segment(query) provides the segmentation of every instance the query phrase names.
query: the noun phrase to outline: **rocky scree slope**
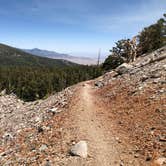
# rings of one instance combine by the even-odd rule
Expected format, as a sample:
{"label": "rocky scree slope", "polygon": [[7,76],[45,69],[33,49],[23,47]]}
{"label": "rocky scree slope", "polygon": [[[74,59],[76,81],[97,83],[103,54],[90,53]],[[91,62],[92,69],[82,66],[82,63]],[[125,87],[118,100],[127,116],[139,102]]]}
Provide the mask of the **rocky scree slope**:
{"label": "rocky scree slope", "polygon": [[[56,139],[62,139],[60,136],[60,127],[63,122],[62,120],[64,116],[60,116],[59,113],[67,109],[67,105],[71,97],[75,90],[75,86],[64,89],[63,91],[51,96],[44,100],[40,100],[32,102],[24,102],[17,98],[14,94],[8,95],[3,94],[4,92],[1,93],[0,100],[0,165],[17,165],[32,164],[35,160],[35,165],[38,165],[37,160],[40,155],[35,157],[35,146],[39,146],[38,148],[38,152],[41,152],[48,148],[44,141],[42,137],[43,132],[46,132],[48,137],[45,138],[45,142],[49,142],[49,139],[53,139],[56,144]],[[30,150],[32,154],[25,153]],[[37,145],[37,142],[40,142],[40,145]],[[56,121],[54,118],[56,114]],[[56,126],[57,130],[53,128]],[[53,144],[51,148],[54,148]],[[53,133],[54,130],[57,131]],[[33,152],[34,156],[32,157]],[[22,157],[25,156],[25,158]]]}
{"label": "rocky scree slope", "polygon": [[147,162],[147,165],[153,164],[156,165],[166,165],[166,46],[151,53],[143,55],[134,62],[130,64],[124,64],[100,77],[95,81],[95,85],[97,89],[95,95],[100,97],[99,100],[104,102],[107,109],[107,114],[108,118],[107,120],[115,124],[113,129],[111,130],[116,131],[115,135],[120,138],[121,141],[127,142],[135,147],[134,154],[137,157],[142,159]]}

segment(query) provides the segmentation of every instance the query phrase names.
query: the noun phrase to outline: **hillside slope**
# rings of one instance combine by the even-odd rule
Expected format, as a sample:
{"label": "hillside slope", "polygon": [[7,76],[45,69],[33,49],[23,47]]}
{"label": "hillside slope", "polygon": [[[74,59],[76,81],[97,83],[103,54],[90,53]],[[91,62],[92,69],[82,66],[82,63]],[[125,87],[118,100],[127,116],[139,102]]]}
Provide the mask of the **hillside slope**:
{"label": "hillside slope", "polygon": [[[30,165],[34,166],[38,165],[47,166],[45,165],[86,166],[108,166],[112,165],[117,166],[145,166],[153,166],[166,165],[166,139],[165,134],[166,128],[166,90],[166,65],[166,46],[154,52],[140,57],[136,61],[131,64],[124,64],[116,69],[96,79],[80,83],[69,88],[45,100],[41,100],[34,102],[30,102],[26,103],[19,100],[13,95],[7,96],[3,94],[0,98],[0,141],[0,165]],[[88,145],[88,158],[83,158],[69,155],[69,151],[74,144],[81,140],[85,140]]]}
{"label": "hillside slope", "polygon": [[62,67],[75,65],[77,65],[73,63],[65,60],[55,59],[51,59],[44,57],[35,56],[18,49],[2,44],[0,44],[0,66],[25,66],[42,67]]}

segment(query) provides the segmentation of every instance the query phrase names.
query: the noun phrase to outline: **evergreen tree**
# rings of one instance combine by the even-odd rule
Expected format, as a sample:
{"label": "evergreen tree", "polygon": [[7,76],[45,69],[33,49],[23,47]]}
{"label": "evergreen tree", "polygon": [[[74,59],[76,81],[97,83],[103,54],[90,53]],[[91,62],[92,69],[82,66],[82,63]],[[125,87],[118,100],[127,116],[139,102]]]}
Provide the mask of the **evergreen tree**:
{"label": "evergreen tree", "polygon": [[139,43],[138,47],[139,53],[140,55],[145,53],[150,52],[159,48],[165,45],[166,43],[166,14],[164,14],[164,18],[159,19],[156,23],[148,27],[144,28],[144,30],[138,35],[139,39]]}

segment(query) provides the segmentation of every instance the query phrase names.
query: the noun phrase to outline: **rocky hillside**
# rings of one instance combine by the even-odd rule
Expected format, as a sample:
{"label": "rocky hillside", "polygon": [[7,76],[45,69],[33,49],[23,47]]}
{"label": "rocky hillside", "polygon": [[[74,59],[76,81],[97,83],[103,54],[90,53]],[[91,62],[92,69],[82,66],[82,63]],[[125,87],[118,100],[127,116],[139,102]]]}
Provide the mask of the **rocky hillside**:
{"label": "rocky hillside", "polygon": [[[55,129],[59,134],[60,126],[57,126],[56,130],[50,123],[55,123],[55,125],[61,124],[63,120],[60,116],[60,112],[64,111],[67,107],[68,102],[74,92],[74,87],[70,87],[61,92],[58,93],[49,97],[45,100],[40,100],[33,102],[24,102],[19,99],[13,94],[9,95],[5,95],[3,90],[0,97],[0,127],[1,125],[0,134],[0,165],[24,165],[24,163],[30,163],[36,160],[36,157],[28,156],[27,155],[27,159],[21,157],[19,153],[26,153],[27,148],[33,150],[33,142],[32,144],[29,142],[37,140],[41,137],[43,132],[53,133]],[[42,144],[39,152],[44,150],[42,148],[46,146]],[[24,133],[30,134],[26,140]],[[48,126],[42,124],[49,122]],[[56,117],[56,120],[52,119],[52,118]],[[54,135],[56,140],[56,136]],[[59,138],[58,134],[57,135]]]}
{"label": "rocky hillside", "polygon": [[[150,165],[151,161],[156,161],[151,165],[166,165],[166,123],[165,118],[166,120],[166,46],[152,53],[143,55],[134,62],[130,64],[123,64],[114,70],[107,73],[99,78],[94,82],[98,90],[95,93],[96,96],[100,96],[100,101],[103,101],[107,110],[108,121],[112,121],[114,124],[113,130],[115,131],[117,137],[123,142],[127,142],[135,147],[134,154],[136,158],[143,158],[143,160],[147,162],[142,165],[146,164]],[[158,164],[153,164],[156,162]]]}
{"label": "rocky hillside", "polygon": [[[0,98],[0,165],[10,165],[14,166],[21,165],[41,165],[46,166],[51,165],[78,165],[99,165],[103,162],[103,166],[116,165],[122,165],[126,166],[131,165],[153,165],[157,166],[166,164],[166,111],[166,46],[154,52],[141,56],[134,62],[130,64],[124,64],[113,70],[94,80],[84,82],[68,88],[63,91],[52,96],[44,100],[40,100],[33,102],[23,102],[13,95],[5,95],[5,92],[2,92]],[[74,144],[81,140],[87,141],[89,154],[84,159],[70,155],[69,151]]]}

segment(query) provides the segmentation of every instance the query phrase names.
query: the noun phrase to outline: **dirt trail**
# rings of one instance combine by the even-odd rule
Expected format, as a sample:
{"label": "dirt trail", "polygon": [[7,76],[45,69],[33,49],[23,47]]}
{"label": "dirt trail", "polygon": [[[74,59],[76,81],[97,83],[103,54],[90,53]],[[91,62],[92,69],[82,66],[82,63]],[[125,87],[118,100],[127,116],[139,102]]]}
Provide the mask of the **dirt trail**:
{"label": "dirt trail", "polygon": [[86,140],[88,144],[88,152],[89,156],[86,160],[82,159],[78,159],[77,161],[73,160],[67,165],[78,165],[103,166],[107,166],[114,165],[112,166],[127,165],[136,165],[134,166],[140,165],[139,163],[129,152],[131,149],[125,145],[121,145],[116,138],[111,130],[111,125],[107,120],[105,116],[107,115],[105,114],[107,110],[104,110],[104,106],[100,107],[97,103],[101,102],[100,101],[96,101],[96,97],[94,96],[93,95],[93,87],[88,83],[85,84],[80,86],[80,87],[77,94],[77,99],[71,109],[72,119],[71,119],[73,123],[77,128],[77,129],[73,135],[77,135],[78,140]]}
{"label": "dirt trail", "polygon": [[105,165],[111,164],[110,161],[110,156],[111,154],[111,158],[115,158],[115,155],[113,155],[117,152],[115,150],[108,141],[106,137],[107,137],[107,133],[105,133],[104,128],[97,118],[96,113],[97,108],[94,102],[93,98],[90,93],[91,89],[90,85],[86,84],[82,89],[81,95],[81,99],[79,105],[79,107],[77,117],[77,122],[79,126],[79,129],[80,133],[84,133],[84,139],[86,139],[88,141],[90,153],[90,156],[93,156],[94,160],[94,165],[100,165],[107,166]]}

